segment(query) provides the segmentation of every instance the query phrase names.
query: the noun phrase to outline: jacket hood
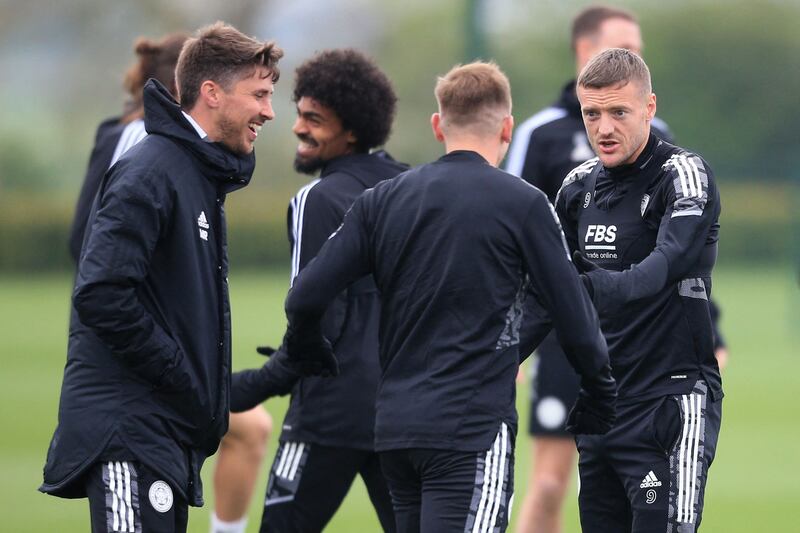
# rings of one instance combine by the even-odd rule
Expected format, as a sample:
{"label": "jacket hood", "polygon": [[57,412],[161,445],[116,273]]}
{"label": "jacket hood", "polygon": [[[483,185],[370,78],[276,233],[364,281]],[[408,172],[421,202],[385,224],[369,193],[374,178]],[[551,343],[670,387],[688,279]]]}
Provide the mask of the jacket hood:
{"label": "jacket hood", "polygon": [[183,114],[180,106],[165,87],[155,79],[151,79],[145,84],[143,97],[145,116],[145,128],[148,133],[168,137],[194,154],[202,167],[204,176],[218,182],[224,189],[226,193],[246,186],[252,177],[255,166],[255,152],[245,155],[236,154],[219,142],[208,142],[200,138],[192,125],[188,122]]}

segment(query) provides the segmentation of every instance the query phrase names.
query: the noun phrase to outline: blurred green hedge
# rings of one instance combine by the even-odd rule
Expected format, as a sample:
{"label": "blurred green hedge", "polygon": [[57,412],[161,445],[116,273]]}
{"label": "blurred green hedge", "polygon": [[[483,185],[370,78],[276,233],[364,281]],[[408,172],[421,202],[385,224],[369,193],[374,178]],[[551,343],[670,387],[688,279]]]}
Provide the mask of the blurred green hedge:
{"label": "blurred green hedge", "polygon": [[[720,185],[723,202],[719,263],[784,263],[790,258],[792,245],[790,201],[791,186],[786,183],[724,183]],[[72,266],[67,250],[67,241],[74,199],[68,196],[16,192],[0,197],[0,271],[17,273],[70,270]],[[287,265],[290,257],[286,231],[286,207],[292,192],[253,188],[232,194],[227,201],[229,252],[232,269],[261,268]]]}

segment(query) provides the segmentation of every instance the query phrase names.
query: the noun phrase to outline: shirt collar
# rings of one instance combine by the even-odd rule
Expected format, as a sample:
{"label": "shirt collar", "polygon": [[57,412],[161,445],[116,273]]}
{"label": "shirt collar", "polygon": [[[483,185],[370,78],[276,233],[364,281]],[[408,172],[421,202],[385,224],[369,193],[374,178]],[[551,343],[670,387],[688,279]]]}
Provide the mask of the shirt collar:
{"label": "shirt collar", "polygon": [[197,132],[201,139],[205,139],[207,137],[207,133],[205,131],[196,121],[196,120],[187,113],[185,111],[181,111],[184,116],[187,120],[194,128],[196,132]]}

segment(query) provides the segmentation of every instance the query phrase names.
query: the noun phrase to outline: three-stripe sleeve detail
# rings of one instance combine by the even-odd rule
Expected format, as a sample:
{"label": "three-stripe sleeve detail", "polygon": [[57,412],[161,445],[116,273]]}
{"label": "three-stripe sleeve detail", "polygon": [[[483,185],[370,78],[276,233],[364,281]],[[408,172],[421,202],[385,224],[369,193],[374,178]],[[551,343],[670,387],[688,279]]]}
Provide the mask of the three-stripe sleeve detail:
{"label": "three-stripe sleeve detail", "polygon": [[562,190],[573,182],[582,180],[591,173],[595,166],[595,165],[599,164],[599,158],[595,157],[582,163],[569,172],[568,174],[564,179],[561,186],[558,190],[554,204],[557,204]]}
{"label": "three-stripe sleeve detail", "polygon": [[302,233],[306,202],[310,191],[320,180],[316,179],[311,182],[299,190],[298,194],[290,201],[290,208],[292,212],[292,241],[293,239],[290,285],[294,283],[295,276],[299,275],[302,245]]}
{"label": "three-stripe sleeve detail", "polygon": [[708,176],[704,164],[700,158],[693,154],[682,153],[673,155],[663,166],[672,170],[675,193],[675,200],[671,217],[696,216],[701,216],[708,200]]}

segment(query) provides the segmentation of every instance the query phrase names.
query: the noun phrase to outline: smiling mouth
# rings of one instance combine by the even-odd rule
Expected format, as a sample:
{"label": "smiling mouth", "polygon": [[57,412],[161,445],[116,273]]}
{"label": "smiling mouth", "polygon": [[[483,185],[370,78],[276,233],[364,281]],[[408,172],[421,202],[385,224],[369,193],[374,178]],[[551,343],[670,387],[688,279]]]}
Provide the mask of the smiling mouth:
{"label": "smiling mouth", "polygon": [[264,125],[259,123],[253,122],[252,122],[248,124],[248,129],[252,132],[255,137],[257,137],[259,133],[263,126]]}
{"label": "smiling mouth", "polygon": [[318,147],[318,144],[310,139],[300,138],[300,141],[297,147],[297,154],[303,155],[313,151],[314,149]]}

